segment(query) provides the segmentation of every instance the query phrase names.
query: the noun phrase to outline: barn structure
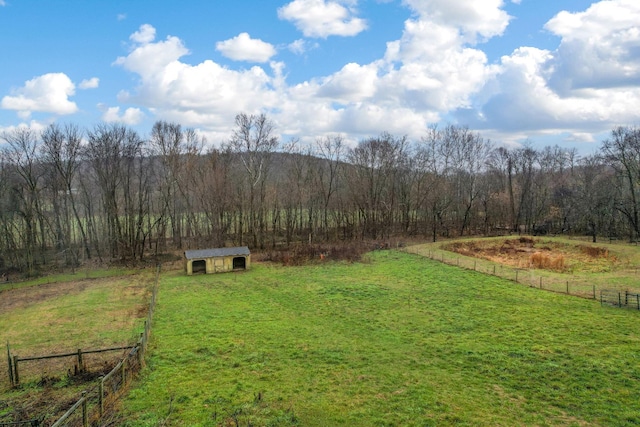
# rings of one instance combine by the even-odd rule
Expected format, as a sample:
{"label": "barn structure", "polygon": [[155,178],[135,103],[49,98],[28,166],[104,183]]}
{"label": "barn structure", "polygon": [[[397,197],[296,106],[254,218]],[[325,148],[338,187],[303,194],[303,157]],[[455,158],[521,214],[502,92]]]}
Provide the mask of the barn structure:
{"label": "barn structure", "polygon": [[210,273],[225,272],[237,270],[247,270],[250,266],[250,252],[247,246],[242,247],[217,248],[198,250],[188,250],[184,252],[185,258],[185,267],[187,275],[191,275],[195,273]]}

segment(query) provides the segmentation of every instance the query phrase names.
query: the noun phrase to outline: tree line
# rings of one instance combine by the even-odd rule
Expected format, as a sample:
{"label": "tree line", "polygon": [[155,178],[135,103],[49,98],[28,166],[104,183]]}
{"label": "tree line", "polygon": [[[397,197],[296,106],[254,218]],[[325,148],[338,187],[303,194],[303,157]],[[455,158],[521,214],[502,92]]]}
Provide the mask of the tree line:
{"label": "tree line", "polygon": [[141,259],[175,250],[214,246],[247,245],[255,249],[287,247],[293,244],[412,236],[428,240],[467,235],[492,235],[515,232],[536,234],[563,233],[635,240],[640,233],[640,128],[616,127],[593,155],[580,157],[575,149],[565,150],[555,146],[537,150],[529,144],[514,149],[496,145],[464,126],[431,127],[418,142],[386,133],[362,140],[352,148],[339,136],[324,136],[308,146],[295,139],[284,142],[275,137],[274,123],[265,115],[238,114],[229,140],[214,148],[193,130],[177,124],[158,120],[147,139],[123,124],[98,124],[87,130],[72,124],[52,124],[42,132],[23,127],[0,134],[0,270],[33,273],[44,267],[75,266],[86,260]]}

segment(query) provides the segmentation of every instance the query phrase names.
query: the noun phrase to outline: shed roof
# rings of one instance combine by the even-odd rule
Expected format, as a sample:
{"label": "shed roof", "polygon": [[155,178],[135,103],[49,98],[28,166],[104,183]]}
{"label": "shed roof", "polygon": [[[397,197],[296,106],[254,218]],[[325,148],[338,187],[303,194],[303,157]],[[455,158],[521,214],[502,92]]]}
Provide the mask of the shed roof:
{"label": "shed roof", "polygon": [[242,247],[214,248],[209,249],[195,250],[187,250],[184,252],[186,259],[199,259],[216,257],[241,255],[244,256],[250,255],[249,249],[246,245]]}

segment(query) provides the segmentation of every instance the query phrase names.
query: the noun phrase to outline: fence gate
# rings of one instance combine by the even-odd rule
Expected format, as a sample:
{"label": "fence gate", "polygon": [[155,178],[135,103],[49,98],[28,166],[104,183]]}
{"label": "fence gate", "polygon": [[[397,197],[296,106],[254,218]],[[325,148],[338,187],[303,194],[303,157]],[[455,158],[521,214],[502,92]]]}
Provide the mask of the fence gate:
{"label": "fence gate", "polygon": [[600,299],[601,305],[605,305],[616,306],[622,308],[628,308],[640,310],[640,293],[631,293],[627,291],[611,290],[607,290],[605,289],[600,291]]}

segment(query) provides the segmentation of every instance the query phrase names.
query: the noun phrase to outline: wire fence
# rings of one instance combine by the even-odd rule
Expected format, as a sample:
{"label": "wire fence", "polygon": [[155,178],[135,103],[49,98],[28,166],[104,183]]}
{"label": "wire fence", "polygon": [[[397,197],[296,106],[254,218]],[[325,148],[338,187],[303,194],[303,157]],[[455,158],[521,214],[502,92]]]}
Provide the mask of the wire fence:
{"label": "wire fence", "polygon": [[456,266],[513,281],[519,284],[558,293],[562,293],[589,299],[597,299],[600,288],[596,285],[573,277],[564,279],[554,276],[545,276],[535,269],[516,268],[479,259],[475,259],[444,250],[418,246],[404,248],[405,252],[416,254],[450,265]]}
{"label": "wire fence", "polygon": [[623,291],[607,289],[600,290],[600,301],[601,305],[606,305],[640,310],[640,293],[632,293],[628,291]]}
{"label": "wire fence", "polygon": [[[122,359],[107,373],[94,382],[92,387],[82,393],[79,399],[59,418],[52,422],[44,416],[26,421],[20,421],[0,422],[0,427],[41,427],[45,426],[58,427],[74,427],[96,425],[108,414],[113,413],[118,399],[122,396],[128,385],[135,376],[144,366],[144,357],[147,349],[157,297],[160,269],[159,265],[156,270],[156,276],[149,305],[147,317],[144,323],[144,328],[137,341],[133,346],[129,346]],[[15,386],[20,385],[20,371],[18,367],[20,363],[37,360],[75,358],[76,369],[90,370],[86,360],[87,354],[103,353],[114,349],[107,349],[91,351],[80,351],[66,354],[25,358],[13,357],[7,344],[9,372],[10,381]]]}

